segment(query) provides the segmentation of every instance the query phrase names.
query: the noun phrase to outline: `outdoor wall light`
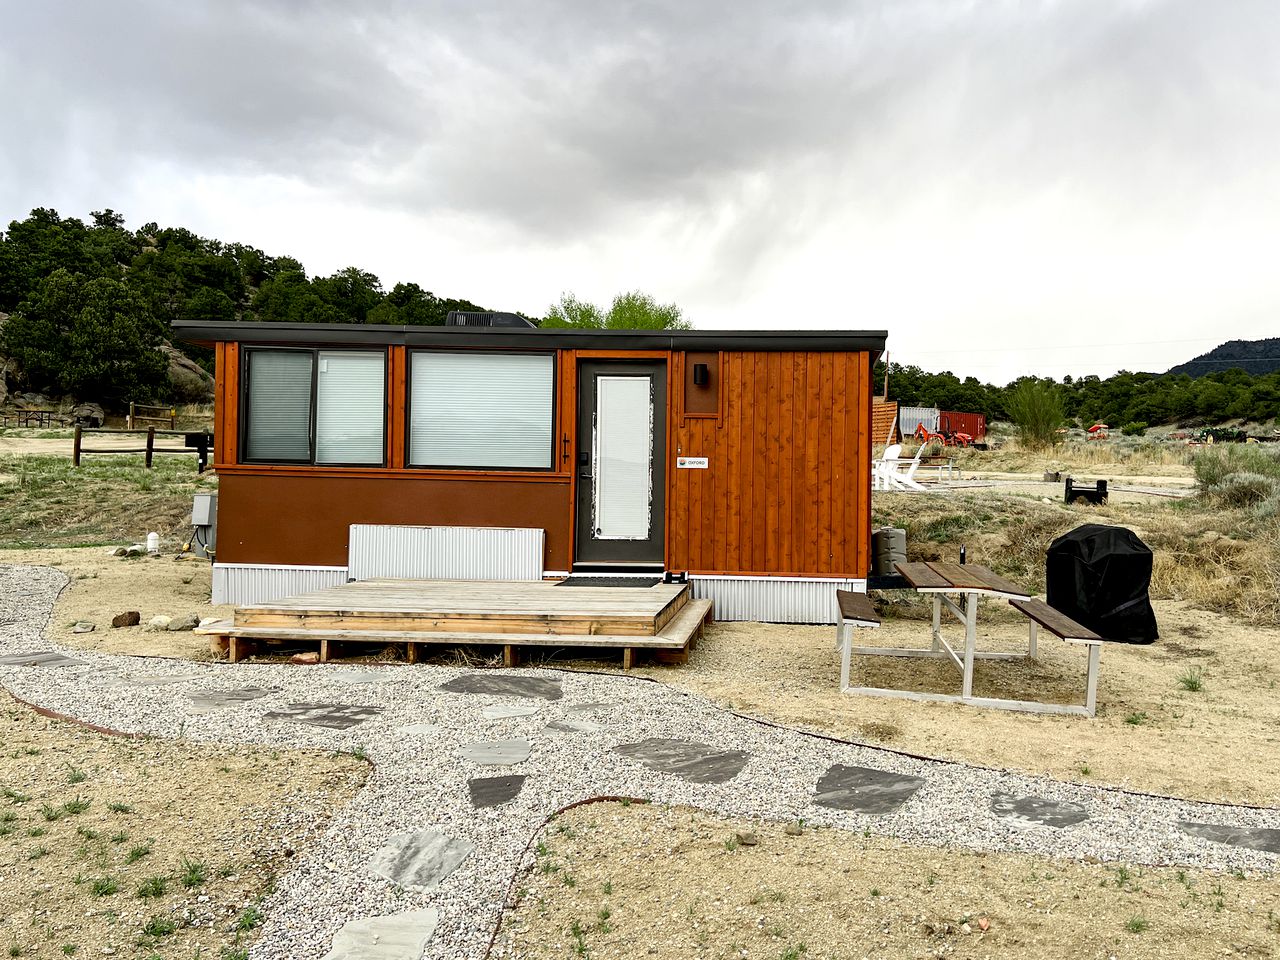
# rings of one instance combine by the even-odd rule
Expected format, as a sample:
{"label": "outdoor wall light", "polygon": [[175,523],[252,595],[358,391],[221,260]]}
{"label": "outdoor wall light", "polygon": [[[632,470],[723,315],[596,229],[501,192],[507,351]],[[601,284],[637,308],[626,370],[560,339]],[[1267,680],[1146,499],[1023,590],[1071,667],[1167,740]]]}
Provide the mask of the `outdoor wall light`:
{"label": "outdoor wall light", "polygon": [[703,363],[695,363],[693,369],[693,381],[696,386],[706,386],[709,382],[709,368],[707,364]]}

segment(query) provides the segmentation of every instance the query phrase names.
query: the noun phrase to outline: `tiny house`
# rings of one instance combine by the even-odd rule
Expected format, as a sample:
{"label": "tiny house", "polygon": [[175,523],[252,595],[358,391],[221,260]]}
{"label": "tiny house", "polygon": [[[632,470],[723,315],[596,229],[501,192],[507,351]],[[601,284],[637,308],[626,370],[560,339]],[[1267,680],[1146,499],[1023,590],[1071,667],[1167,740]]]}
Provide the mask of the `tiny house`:
{"label": "tiny house", "polygon": [[484,325],[434,327],[287,323],[178,323],[175,335],[216,351],[215,466],[219,479],[214,590],[216,603],[247,603],[377,575],[484,580],[561,578],[573,574],[657,574],[689,581],[695,596],[713,599],[717,619],[831,623],[836,587],[864,590],[870,563],[872,364],[885,347],[884,331],[619,331]]}

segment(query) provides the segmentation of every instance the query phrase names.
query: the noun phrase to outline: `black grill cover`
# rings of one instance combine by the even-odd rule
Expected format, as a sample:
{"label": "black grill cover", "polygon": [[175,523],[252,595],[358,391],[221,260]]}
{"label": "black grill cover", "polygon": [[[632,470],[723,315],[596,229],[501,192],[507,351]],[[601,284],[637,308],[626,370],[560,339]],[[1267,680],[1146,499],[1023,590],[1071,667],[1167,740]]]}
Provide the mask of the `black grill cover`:
{"label": "black grill cover", "polygon": [[1149,597],[1153,560],[1151,551],[1133,532],[1125,528],[1087,523],[1065,534],[1049,545],[1046,562],[1047,600],[1049,605],[1108,640],[1132,643],[1150,643],[1158,638],[1158,628]]}

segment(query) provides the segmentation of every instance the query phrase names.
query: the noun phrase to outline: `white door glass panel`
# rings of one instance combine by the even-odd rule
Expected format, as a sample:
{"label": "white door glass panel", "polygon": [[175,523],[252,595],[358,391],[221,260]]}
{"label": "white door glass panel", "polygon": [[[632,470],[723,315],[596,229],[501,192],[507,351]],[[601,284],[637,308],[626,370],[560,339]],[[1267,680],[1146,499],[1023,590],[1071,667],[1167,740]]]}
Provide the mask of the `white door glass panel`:
{"label": "white door glass panel", "polygon": [[248,423],[246,435],[246,459],[261,461],[310,461],[310,431],[312,354],[308,352],[253,350],[248,354]]}
{"label": "white door glass panel", "polygon": [[554,357],[548,354],[479,354],[415,352],[411,359],[410,463],[416,465],[497,468],[550,468],[552,456]]}
{"label": "white door glass panel", "polygon": [[320,351],[317,361],[316,412],[316,462],[331,464],[381,464],[384,459],[385,380],[385,354],[372,352]]}
{"label": "white door glass panel", "polygon": [[651,378],[646,376],[611,377],[603,375],[596,380],[597,401],[594,446],[594,514],[597,539],[648,540],[651,523],[653,411]]}

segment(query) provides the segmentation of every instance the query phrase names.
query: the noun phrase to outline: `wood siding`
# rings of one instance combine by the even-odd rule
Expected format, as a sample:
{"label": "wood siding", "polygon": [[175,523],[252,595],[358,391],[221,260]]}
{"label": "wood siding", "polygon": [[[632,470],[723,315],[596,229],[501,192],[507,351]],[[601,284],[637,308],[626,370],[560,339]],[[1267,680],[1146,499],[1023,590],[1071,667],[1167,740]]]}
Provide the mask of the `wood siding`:
{"label": "wood siding", "polygon": [[[672,469],[668,510],[668,569],[697,572],[862,578],[869,569],[870,511],[870,367],[867,353],[725,353],[720,356],[722,416],[714,419],[685,418],[673,410],[674,456],[708,457],[709,469]],[[672,362],[681,366],[687,358],[676,353]],[[683,383],[683,367],[672,378]]]}

